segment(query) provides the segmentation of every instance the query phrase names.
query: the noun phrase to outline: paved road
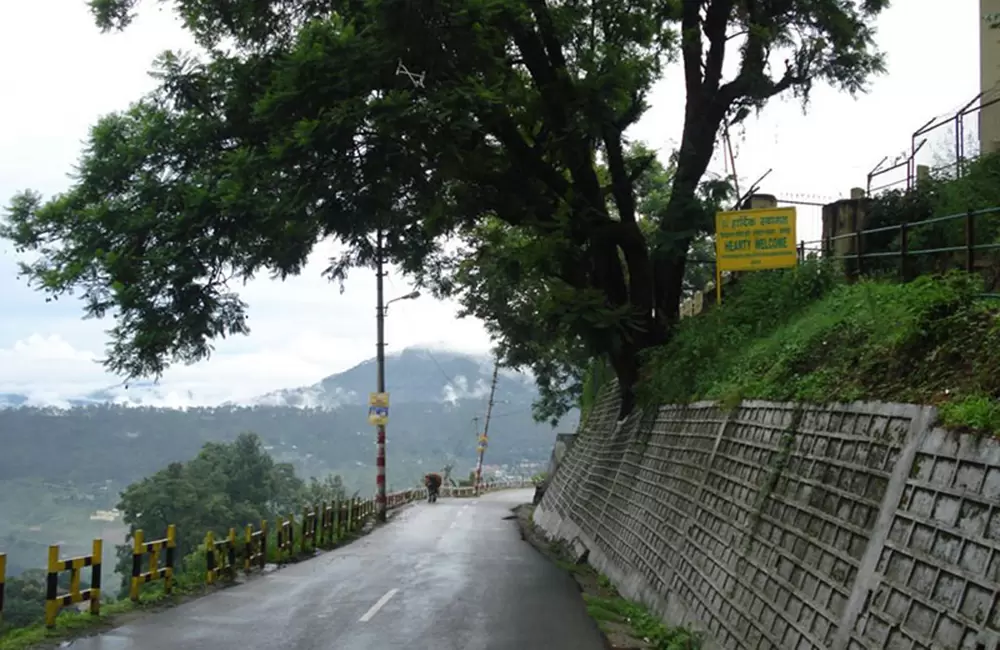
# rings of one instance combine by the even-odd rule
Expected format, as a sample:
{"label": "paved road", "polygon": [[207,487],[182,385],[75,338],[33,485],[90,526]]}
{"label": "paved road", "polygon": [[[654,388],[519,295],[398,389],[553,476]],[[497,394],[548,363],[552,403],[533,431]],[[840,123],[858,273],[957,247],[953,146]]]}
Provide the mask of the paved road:
{"label": "paved road", "polygon": [[422,503],[403,510],[390,524],[344,548],[134,622],[101,635],[69,643],[71,650],[382,650],[396,648],[426,650],[604,650],[604,644],[595,624],[587,617],[575,582],[521,539],[515,521],[503,519],[515,504],[531,501],[531,489],[493,493],[478,499],[443,499],[434,504]]}

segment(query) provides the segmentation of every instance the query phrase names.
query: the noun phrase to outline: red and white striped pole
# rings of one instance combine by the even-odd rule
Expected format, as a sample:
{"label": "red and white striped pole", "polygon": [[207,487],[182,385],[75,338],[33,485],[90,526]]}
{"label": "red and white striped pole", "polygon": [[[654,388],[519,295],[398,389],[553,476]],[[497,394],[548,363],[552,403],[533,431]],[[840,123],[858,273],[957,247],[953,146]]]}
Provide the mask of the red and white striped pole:
{"label": "red and white striped pole", "polygon": [[[378,394],[385,394],[385,352],[384,329],[385,312],[383,278],[385,274],[384,269],[382,232],[380,228],[377,232],[376,250],[377,296],[377,390]],[[376,482],[376,520],[382,522],[386,521],[387,515],[386,488],[386,432],[385,425],[380,423],[377,427],[376,446],[376,465],[377,469]]]}

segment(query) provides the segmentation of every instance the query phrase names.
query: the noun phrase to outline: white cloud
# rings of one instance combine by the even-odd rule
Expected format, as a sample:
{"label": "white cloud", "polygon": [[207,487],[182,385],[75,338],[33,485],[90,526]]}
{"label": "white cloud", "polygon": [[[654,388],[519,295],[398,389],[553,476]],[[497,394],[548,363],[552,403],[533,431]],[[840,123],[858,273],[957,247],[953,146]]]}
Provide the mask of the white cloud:
{"label": "white cloud", "polygon": [[[864,185],[866,173],[884,156],[909,147],[911,132],[931,117],[965,103],[978,92],[978,18],[976,2],[953,3],[946,12],[933,0],[909,0],[895,4],[879,22],[879,42],[889,53],[889,75],[875,80],[873,93],[856,101],[829,89],[818,88],[807,116],[793,100],[772,102],[761,117],[749,120],[745,137],[736,141],[741,189],[771,169],[760,190],[787,197],[815,194],[817,203],[845,196],[851,187]],[[0,203],[18,190],[29,187],[50,195],[64,189],[88,130],[100,114],[122,109],[155,84],[146,73],[159,51],[194,47],[168,8],[144,2],[136,23],[122,34],[100,34],[81,0],[35,0],[0,4],[0,87],[16,90],[18,100],[0,103]],[[172,403],[237,398],[312,382],[374,355],[374,274],[368,270],[355,270],[343,295],[319,276],[333,247],[324,246],[299,278],[283,283],[257,279],[241,292],[250,305],[252,335],[219,342],[213,359],[195,366],[172,368],[165,377],[159,397]],[[64,395],[115,384],[93,360],[103,353],[107,323],[80,320],[80,304],[69,299],[50,304],[15,278],[15,258],[7,242],[0,244],[0,391],[17,389],[37,395]],[[480,323],[456,319],[455,306],[424,297],[391,305],[385,332],[390,351],[417,344],[487,353],[489,343]],[[651,94],[652,108],[631,134],[668,153],[680,135],[684,98],[682,76],[675,66]],[[819,208],[800,207],[799,239],[814,239],[820,235]],[[387,299],[411,291],[403,278],[393,273],[386,282]],[[722,172],[721,159],[712,168]]]}

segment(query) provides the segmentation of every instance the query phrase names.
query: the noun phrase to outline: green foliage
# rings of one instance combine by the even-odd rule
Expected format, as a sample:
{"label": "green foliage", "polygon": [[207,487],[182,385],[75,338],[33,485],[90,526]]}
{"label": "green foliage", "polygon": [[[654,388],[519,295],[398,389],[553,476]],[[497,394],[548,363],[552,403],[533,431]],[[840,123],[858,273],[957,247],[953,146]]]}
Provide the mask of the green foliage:
{"label": "green foliage", "polygon": [[[600,368],[600,383],[613,373],[605,358],[612,341],[628,335],[623,325],[630,317],[630,309],[624,306],[617,309],[610,308],[602,291],[578,289],[564,279],[558,249],[565,245],[562,231],[535,235],[492,218],[465,233],[460,248],[444,261],[434,283],[437,295],[457,299],[462,306],[461,316],[474,316],[483,321],[495,342],[501,363],[509,367],[531,369],[541,393],[533,411],[536,419],[554,424],[574,406],[591,400],[594,368]],[[664,168],[647,147],[637,143],[629,149],[629,158],[644,161],[644,168],[636,180],[637,214],[645,248],[650,255],[659,244],[660,234],[657,228],[669,200],[673,169]],[[694,258],[685,275],[685,292],[700,288],[713,274],[714,248],[710,239],[702,233],[691,245]],[[714,178],[704,184],[699,194],[705,223],[732,196],[730,183]],[[628,262],[623,253],[619,261],[628,278]],[[617,213],[609,195],[607,208],[612,215]],[[605,168],[597,168],[603,179],[609,174]]]}
{"label": "green foliage", "polygon": [[943,425],[951,429],[964,430],[970,430],[976,432],[1000,433],[1000,400],[994,395],[972,394],[950,401],[942,403],[939,407],[939,416]]}
{"label": "green foliage", "polygon": [[742,280],[738,295],[724,298],[722,307],[682,322],[676,339],[652,354],[642,396],[649,403],[685,402],[700,399],[718,399],[729,405],[748,398],[826,403],[866,399],[941,404],[943,420],[950,426],[997,432],[997,400],[1000,396],[1000,327],[996,302],[978,300],[981,284],[978,277],[955,272],[942,276],[923,276],[908,284],[869,280],[849,285],[839,282],[830,269],[812,262],[796,270],[756,273]]}
{"label": "green foliage", "polygon": [[579,404],[581,413],[581,423],[585,421],[603,389],[613,378],[613,373],[605,359],[596,358],[591,360],[583,379]]}
{"label": "green foliage", "polygon": [[547,472],[540,472],[531,476],[531,482],[536,486],[546,482],[548,480],[549,476]]}
{"label": "green foliage", "polygon": [[122,589],[126,590],[132,561],[131,544],[135,531],[141,528],[147,540],[164,538],[169,523],[176,525],[178,554],[189,555],[202,544],[207,532],[213,531],[219,540],[232,526],[242,531],[248,522],[258,527],[262,519],[273,521],[275,517],[298,512],[315,497],[324,494],[343,498],[343,489],[338,479],[330,478],[322,482],[314,480],[308,488],[295,474],[291,465],[275,462],[262,448],[262,443],[256,434],[240,434],[232,443],[206,443],[197,457],[185,463],[172,463],[166,468],[129,486],[122,494],[118,507],[129,530],[125,543],[117,548],[117,572],[123,576]]}
{"label": "green foliage", "polygon": [[[364,408],[327,410],[286,407],[208,407],[183,410],[97,405],[60,411],[38,408],[0,409],[0,431],[4,432],[3,451],[0,455],[0,522],[4,531],[15,529],[15,521],[43,524],[33,516],[41,513],[63,518],[67,508],[87,511],[113,507],[117,491],[175,461],[187,460],[197,454],[206,442],[232,442],[240,431],[256,431],[277,457],[290,460],[302,476],[340,474],[347,487],[367,493],[374,489],[374,433],[358,436],[357,432],[372,431]],[[450,458],[463,471],[475,463],[476,439],[469,426],[472,416],[482,415],[482,400],[459,400],[454,406],[431,401],[394,404],[391,483],[400,488],[418,483],[425,471],[419,462],[439,464]],[[489,449],[491,461],[505,465],[525,459],[546,462],[551,451],[552,433],[532,421],[528,397],[498,409],[490,428],[497,434]]]}
{"label": "green foliage", "polygon": [[[119,506],[129,527],[128,541],[140,527],[147,542],[165,536],[167,522],[176,524],[179,559],[175,566],[173,595],[166,595],[163,580],[145,584],[141,590],[139,607],[203,591],[207,566],[204,537],[210,529],[220,540],[232,526],[237,529],[236,556],[240,572],[245,551],[243,529],[248,522],[259,528],[260,519],[267,519],[270,527],[266,556],[271,563],[278,559],[274,529],[275,518],[296,514],[296,538],[302,522],[299,514],[303,507],[347,498],[339,477],[329,476],[322,480],[311,479],[308,486],[295,476],[289,465],[275,462],[262,449],[256,434],[242,434],[231,443],[207,443],[196,457],[185,463],[173,463],[163,470],[130,486],[123,492]],[[63,609],[53,630],[46,630],[40,623],[44,613],[46,572],[41,569],[30,569],[8,580],[3,624],[0,628],[0,650],[16,650],[29,647],[48,638],[58,638],[75,629],[88,627],[106,620],[106,616],[123,612],[134,607],[129,601],[115,602],[109,584],[108,566],[105,562],[101,619]],[[126,597],[132,562],[131,543],[117,547],[118,573],[123,577],[120,598]],[[60,587],[65,592],[69,588],[70,573],[60,573]],[[87,589],[89,574],[81,575],[81,589]]]}
{"label": "green foliage", "polygon": [[616,595],[608,597],[584,593],[588,614],[597,621],[624,624],[630,627],[634,636],[645,641],[654,650],[697,650],[703,646],[699,636],[686,628],[667,626],[644,606],[629,601]]}
{"label": "green foliage", "polygon": [[[871,200],[868,206],[868,230],[952,215],[963,215],[969,212],[990,211],[973,219],[975,243],[980,246],[1000,244],[1000,210],[989,210],[1000,207],[1000,154],[993,153],[965,163],[962,176],[944,175],[922,180],[911,191],[897,190],[886,192]],[[907,234],[908,252],[966,246],[966,223],[964,217],[909,228]],[[912,255],[908,263],[908,278],[921,273],[938,272],[964,265],[965,251],[959,251],[949,254]],[[895,229],[866,236],[864,243],[865,253],[901,251],[901,232]],[[988,290],[1000,288],[1000,251],[976,251],[976,257],[989,266],[984,272]],[[866,272],[896,274],[901,270],[898,258],[866,259]]]}
{"label": "green foliage", "polygon": [[[570,336],[558,350],[573,364],[580,348],[610,356],[621,386],[630,397],[640,350],[665,340],[683,291],[684,263],[692,239],[705,230],[703,206],[697,196],[721,124],[731,112],[734,121],[786,90],[805,97],[816,79],[856,93],[882,66],[871,29],[886,0],[796,0],[784,3],[714,0],[704,13],[700,4],[661,0],[549,4],[519,0],[368,3],[278,0],[219,3],[179,0],[171,6],[207,54],[202,58],[165,52],[155,64],[159,88],[126,110],[102,118],[92,130],[71,190],[46,202],[30,191],[14,197],[1,234],[34,257],[21,268],[31,284],[54,299],[78,291],[88,316],[115,315],[105,366],[128,377],[157,376],[172,362],[192,363],[210,355],[212,340],[249,332],[245,305],[230,286],[264,272],[283,278],[300,272],[317,241],[330,238],[346,244],[344,256],[332,261],[327,274],[342,282],[349,269],[374,262],[373,233],[384,232],[387,259],[425,282],[448,266],[441,242],[450,235],[469,236],[494,219],[544,251],[528,274],[544,277],[549,291],[579,299],[552,301],[563,316],[553,334]],[[625,133],[646,111],[648,94],[679,44],[684,64],[688,115],[651,256],[638,221],[636,183],[651,159],[625,146]],[[91,8],[101,30],[122,29],[130,23],[136,0],[91,0]],[[563,361],[539,361],[561,391],[561,378],[578,381]],[[736,62],[734,79],[723,81],[724,51],[735,33]],[[540,354],[551,334],[536,326],[527,355]],[[772,79],[766,65],[781,50],[788,67]],[[397,71],[400,63],[425,78],[419,86]],[[490,311],[506,307],[489,300]],[[524,342],[506,339],[508,349]]]}
{"label": "green foliage", "polygon": [[5,588],[5,599],[0,632],[8,628],[22,627],[41,621],[44,615],[45,589],[46,572],[40,569],[32,569],[23,573],[17,577],[8,579]]}
{"label": "green foliage", "polygon": [[817,262],[810,262],[793,269],[749,274],[724,295],[722,307],[709,310],[698,316],[681,321],[672,342],[651,352],[644,385],[640,392],[643,399],[666,403],[691,401],[710,394],[719,381],[730,374],[737,355],[760,338],[769,334],[837,285],[839,275],[833,267]]}

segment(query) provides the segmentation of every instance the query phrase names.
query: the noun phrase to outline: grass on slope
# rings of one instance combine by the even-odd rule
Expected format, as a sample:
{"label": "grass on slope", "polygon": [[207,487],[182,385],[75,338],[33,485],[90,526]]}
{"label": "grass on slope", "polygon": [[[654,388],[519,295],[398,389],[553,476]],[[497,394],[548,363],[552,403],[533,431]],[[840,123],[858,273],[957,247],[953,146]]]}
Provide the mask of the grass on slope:
{"label": "grass on slope", "polygon": [[996,433],[1000,430],[1000,301],[977,298],[982,289],[977,278],[957,272],[940,277],[923,276],[907,284],[870,280],[852,284],[843,283],[834,267],[819,262],[808,262],[795,269],[747,274],[719,308],[682,322],[672,342],[649,353],[640,394],[645,404],[686,402],[713,398],[731,406],[743,399],[793,400],[817,403],[845,402],[864,399],[938,404],[942,423],[950,428]]}

